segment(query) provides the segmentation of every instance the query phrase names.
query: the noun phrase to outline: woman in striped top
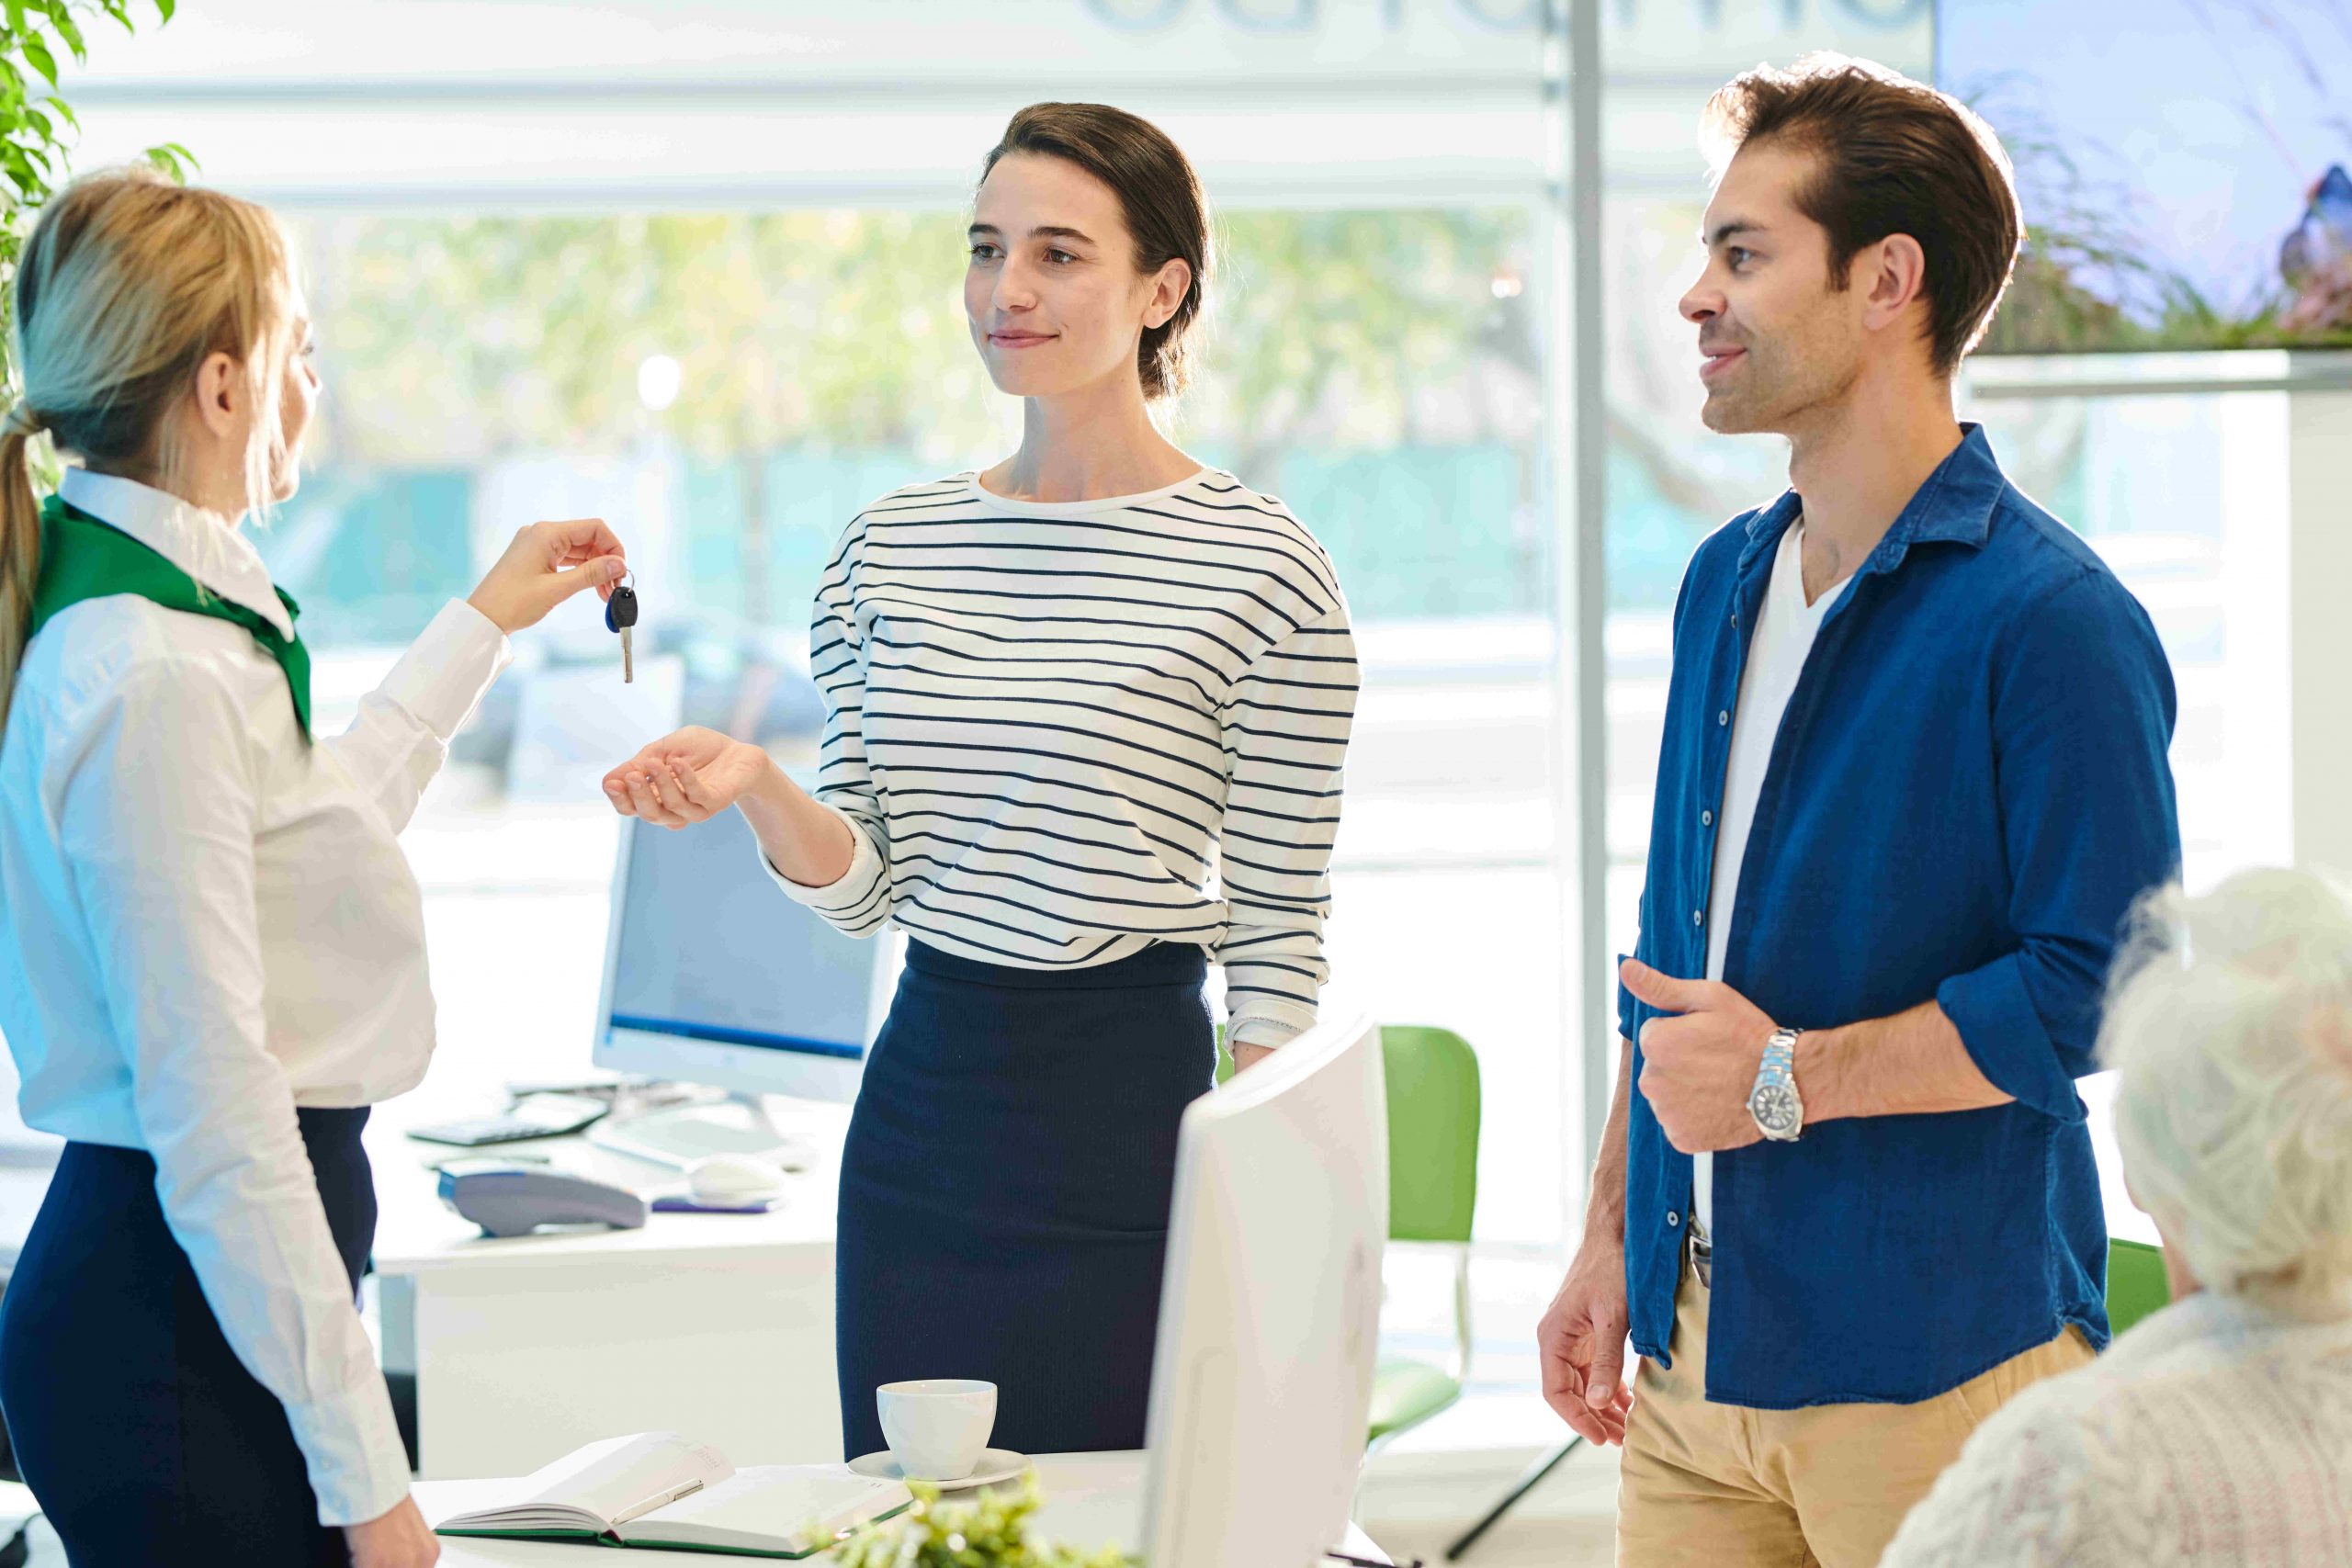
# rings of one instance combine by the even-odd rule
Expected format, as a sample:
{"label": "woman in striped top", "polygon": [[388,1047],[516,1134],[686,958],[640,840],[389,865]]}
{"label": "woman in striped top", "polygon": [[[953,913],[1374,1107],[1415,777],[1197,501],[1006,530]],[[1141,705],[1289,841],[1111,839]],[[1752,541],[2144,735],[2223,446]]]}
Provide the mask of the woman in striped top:
{"label": "woman in striped top", "polygon": [[1149,123],[1099,105],[1037,105],[1017,115],[989,158],[976,201],[965,297],[976,343],[998,387],[1025,400],[1022,446],[995,468],[894,491],[854,519],[818,590],[810,657],[829,710],[816,797],[801,793],[759,749],[694,728],[651,745],[605,781],[616,809],[675,828],[740,807],[783,890],[855,935],[896,922],[911,935],[907,971],[868,1066],[843,1157],[836,1328],[847,1452],[881,1447],[873,1389],[900,1378],[978,1377],[1000,1385],[996,1442],[1033,1452],[1141,1447],[1178,1126],[1183,1105],[1211,1086],[1216,1047],[1203,986],[1210,959],[1224,966],[1231,1044],[1242,1068],[1312,1023],[1322,982],[1329,859],[1358,676],[1344,601],[1328,556],[1279,502],[1187,457],[1159,434],[1148,407],[1181,383],[1183,337],[1202,302],[1209,239],[1199,186],[1181,152]]}

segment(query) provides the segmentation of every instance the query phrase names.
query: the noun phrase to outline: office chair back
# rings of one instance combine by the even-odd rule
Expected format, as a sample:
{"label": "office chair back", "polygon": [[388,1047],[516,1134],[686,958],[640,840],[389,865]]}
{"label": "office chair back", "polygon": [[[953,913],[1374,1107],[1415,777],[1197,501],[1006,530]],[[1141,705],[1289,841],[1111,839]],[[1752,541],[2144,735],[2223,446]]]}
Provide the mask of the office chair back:
{"label": "office chair back", "polygon": [[1466,1244],[1472,1239],[1481,1118],[1481,1087],[1477,1058],[1468,1043],[1450,1030],[1424,1026],[1389,1026],[1383,1030],[1389,1122],[1390,1166],[1390,1238],[1396,1241]]}
{"label": "office chair back", "polygon": [[1373,1448],[1431,1418],[1461,1398],[1473,1348],[1468,1267],[1476,1195],[1482,1093],[1476,1057],[1469,1043],[1453,1031],[1425,1026],[1391,1026],[1382,1030],[1389,1122],[1390,1241],[1441,1246],[1453,1256],[1453,1350],[1448,1367],[1439,1367],[1410,1357],[1384,1357],[1375,1373],[1368,1441]]}
{"label": "office chair back", "polygon": [[2113,1333],[2120,1335],[2169,1303],[2169,1287],[2164,1267],[2162,1248],[2145,1244],[2110,1238],[2108,1270],[2107,1308]]}

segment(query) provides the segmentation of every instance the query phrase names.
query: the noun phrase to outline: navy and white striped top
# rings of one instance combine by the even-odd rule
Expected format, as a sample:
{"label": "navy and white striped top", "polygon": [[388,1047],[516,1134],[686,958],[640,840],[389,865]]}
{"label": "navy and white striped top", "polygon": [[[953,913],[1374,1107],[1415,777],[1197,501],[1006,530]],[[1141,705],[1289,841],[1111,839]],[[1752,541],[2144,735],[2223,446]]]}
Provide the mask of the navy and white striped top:
{"label": "navy and white striped top", "polygon": [[848,933],[872,934],[891,919],[927,944],[978,961],[1030,968],[1089,967],[1119,960],[1158,941],[1202,943],[1224,967],[1234,1042],[1273,1045],[1310,1025],[1324,980],[1328,874],[1359,676],[1345,603],[1329,556],[1281,503],[1212,468],[1175,484],[1148,493],[1070,503],[1014,502],[985,491],[972,473],[886,495],[852,521],[816,595],[810,666],[829,709],[817,795],[848,821],[856,842],[852,867],[829,887],[782,886]]}

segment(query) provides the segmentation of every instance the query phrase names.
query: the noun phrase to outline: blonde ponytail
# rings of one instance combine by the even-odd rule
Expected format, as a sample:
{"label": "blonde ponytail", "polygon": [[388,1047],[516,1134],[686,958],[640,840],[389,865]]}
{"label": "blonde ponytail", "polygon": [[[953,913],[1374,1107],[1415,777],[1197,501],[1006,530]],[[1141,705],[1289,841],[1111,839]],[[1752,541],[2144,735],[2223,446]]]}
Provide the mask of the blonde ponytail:
{"label": "blonde ponytail", "polygon": [[266,508],[283,445],[277,394],[294,352],[295,291],[284,233],[266,209],[217,192],[176,185],[149,166],[137,165],[83,176],[50,198],[24,245],[15,282],[15,350],[25,397],[0,425],[0,722],[4,722],[26,642],[40,569],[40,526],[28,446],[45,429],[61,455],[167,490],[182,488],[178,414],[191,393],[195,370],[212,354],[226,353],[235,360],[260,417],[243,459],[247,510]]}
{"label": "blonde ponytail", "polygon": [[19,403],[0,426],[0,727],[5,727],[18,666],[28,635],[40,565],[40,516],[31,482],[29,446],[35,437],[37,420],[27,404]]}

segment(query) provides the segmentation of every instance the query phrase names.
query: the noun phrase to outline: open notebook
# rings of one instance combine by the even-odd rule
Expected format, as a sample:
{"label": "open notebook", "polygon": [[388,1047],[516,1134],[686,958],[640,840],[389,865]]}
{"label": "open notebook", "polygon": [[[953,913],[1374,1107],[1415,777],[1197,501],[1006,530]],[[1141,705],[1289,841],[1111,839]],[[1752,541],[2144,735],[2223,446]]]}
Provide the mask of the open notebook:
{"label": "open notebook", "polygon": [[775,1558],[802,1558],[824,1550],[857,1525],[895,1513],[912,1501],[904,1483],[858,1475],[843,1465],[755,1466],[739,1470],[717,1449],[663,1431],[593,1442],[514,1483],[515,1502],[453,1516],[436,1525],[437,1534],[575,1541],[610,1546],[724,1552]]}

